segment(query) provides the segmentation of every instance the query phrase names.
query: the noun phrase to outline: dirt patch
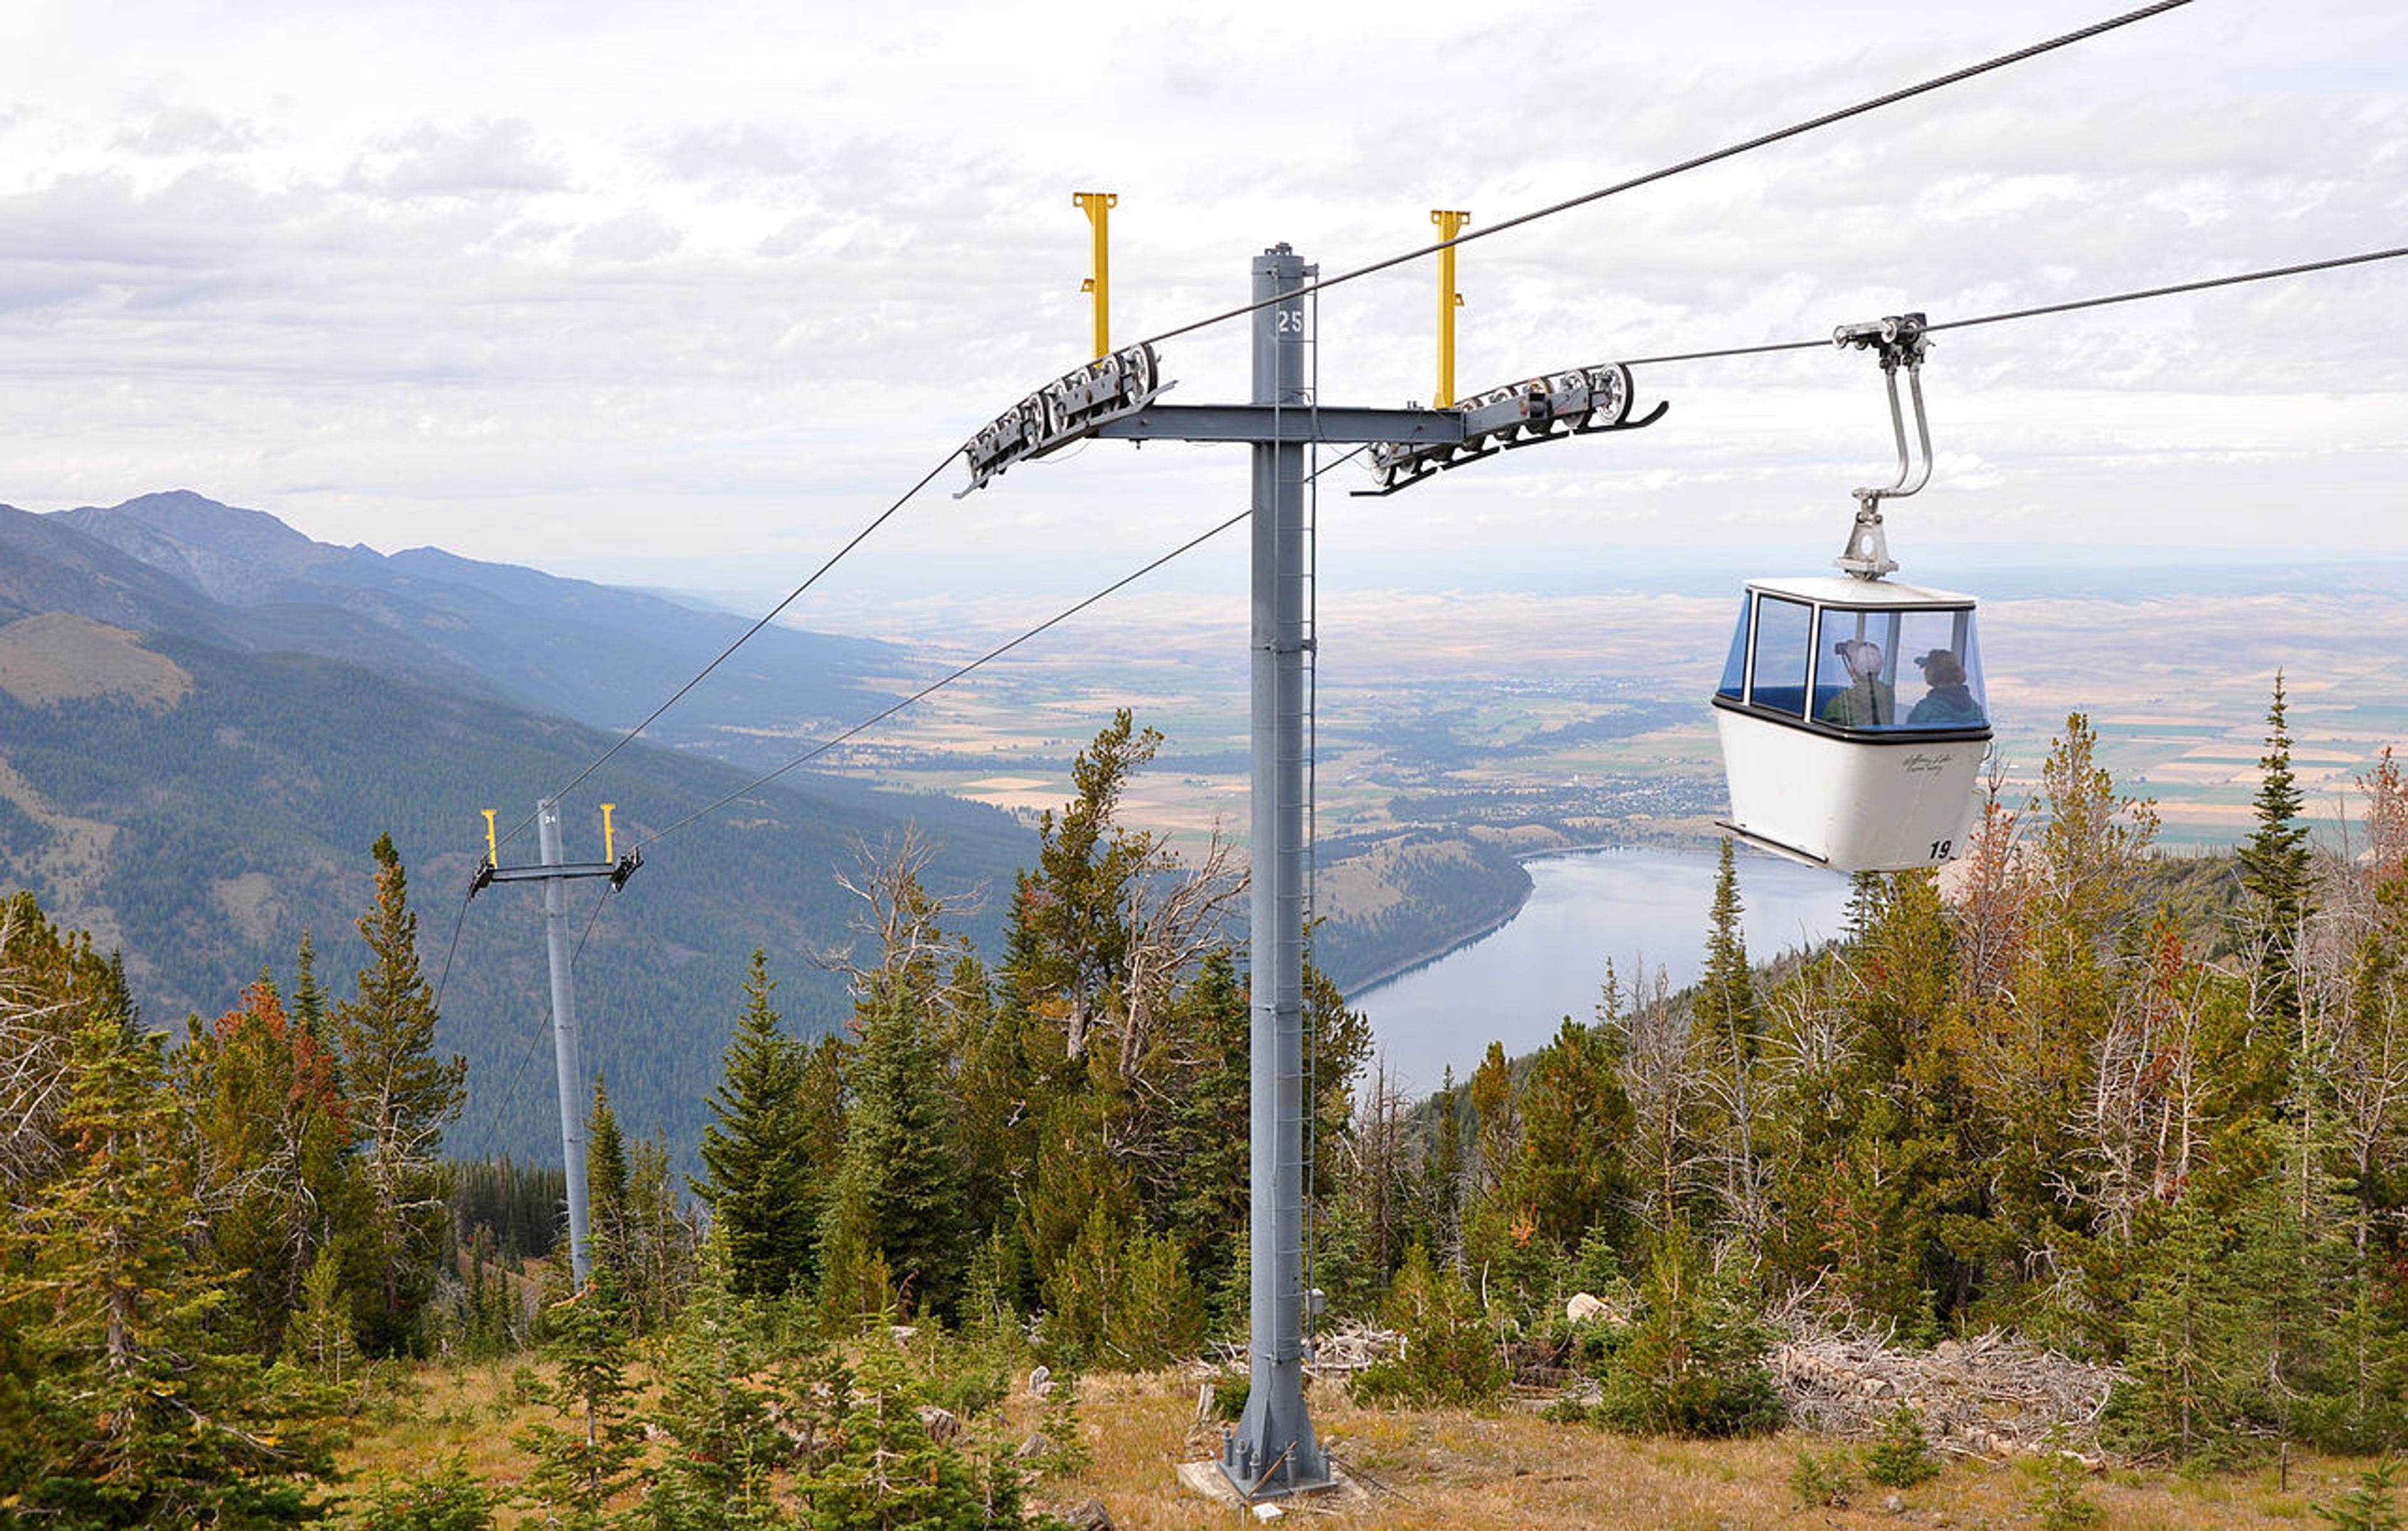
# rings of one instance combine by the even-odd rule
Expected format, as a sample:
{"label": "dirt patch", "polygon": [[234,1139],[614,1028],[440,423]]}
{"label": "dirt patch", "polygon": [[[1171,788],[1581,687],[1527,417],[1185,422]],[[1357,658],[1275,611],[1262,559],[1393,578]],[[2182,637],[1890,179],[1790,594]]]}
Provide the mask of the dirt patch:
{"label": "dirt patch", "polygon": [[0,628],[0,688],[23,705],[37,707],[90,697],[120,696],[158,711],[179,704],[192,689],[192,677],[167,658],[142,648],[136,634],[70,613],[51,612],[22,619]]}

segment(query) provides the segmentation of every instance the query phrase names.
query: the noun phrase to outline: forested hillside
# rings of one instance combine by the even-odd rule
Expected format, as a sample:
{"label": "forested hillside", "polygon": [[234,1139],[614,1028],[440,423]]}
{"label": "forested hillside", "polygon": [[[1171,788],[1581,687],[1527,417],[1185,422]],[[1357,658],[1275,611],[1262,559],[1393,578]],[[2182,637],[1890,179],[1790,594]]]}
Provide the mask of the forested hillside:
{"label": "forested hillside", "polygon": [[[1225,866],[1183,866],[1119,813],[1122,788],[1157,743],[1125,713],[1094,740],[985,947],[967,940],[921,847],[899,843],[855,880],[875,937],[853,953],[852,1027],[814,1040],[786,1023],[790,959],[761,954],[721,1000],[734,1023],[711,1090],[695,1217],[651,1123],[610,1083],[591,1103],[595,1280],[527,1323],[527,1178],[497,1166],[455,1172],[457,1220],[438,1216],[436,1143],[457,1152],[460,1071],[440,1048],[402,863],[382,846],[360,980],[261,983],[170,1046],[132,1031],[120,976],[21,897],[7,907],[0,1013],[7,1038],[9,1243],[0,1263],[0,1407],[11,1411],[0,1495],[80,1524],[171,1524],[239,1506],[227,1524],[282,1524],[320,1492],[339,1396],[359,1397],[361,1352],[543,1352],[552,1369],[528,1394],[559,1413],[517,1434],[519,1504],[578,1524],[1020,1525],[1026,1518],[993,1414],[1010,1372],[1156,1366],[1243,1329],[1247,992],[1213,915],[1236,887]],[[2049,1438],[2130,1460],[2227,1466],[2286,1440],[2361,1452],[2408,1445],[2408,780],[2387,752],[2362,772],[2354,844],[2308,843],[2277,690],[2257,814],[2220,929],[2152,897],[2154,811],[2117,791],[2080,715],[2068,719],[2033,802],[1992,804],[1953,894],[1923,872],[1862,879],[1849,932],[1830,950],[1757,969],[1738,934],[1745,892],[1727,856],[1694,992],[1608,978],[1598,1011],[1517,1069],[1500,1050],[1420,1119],[1365,1068],[1364,1029],[1326,984],[1312,988],[1314,1279],[1340,1314],[1380,1315],[1405,1341],[1350,1382],[1357,1405],[1492,1407],[1515,1375],[1560,1390],[1548,1416],[1565,1428],[1712,1437],[1769,1431],[1784,1417],[1770,1323],[1869,1329],[1910,1348],[2001,1329],[2101,1368],[2107,1404]],[[353,1505],[362,1525],[398,1526],[400,1505],[491,1506],[494,1487],[439,1465]],[[1938,1471],[1912,1398],[1863,1462],[1902,1484]],[[1805,1457],[1791,1484],[1811,1507],[1844,1494],[1847,1459]],[[1066,1414],[1038,1448],[1040,1471],[1075,1473],[1080,1429]],[[2066,1524],[2088,1503],[2078,1481],[2042,1484]],[[184,1428],[190,1412],[251,1423],[225,1438]],[[907,1354],[885,1325],[905,1315],[924,1325]]]}
{"label": "forested hillside", "polygon": [[[0,887],[23,887],[124,962],[130,996],[152,1027],[215,1011],[264,969],[288,975],[305,930],[332,971],[351,972],[363,955],[350,926],[370,894],[369,844],[389,832],[445,921],[443,1041],[474,1063],[470,1116],[477,1151],[558,1160],[556,1112],[544,1074],[525,1061],[549,1012],[538,890],[500,888],[466,910],[458,901],[483,850],[480,808],[499,808],[506,829],[613,742],[602,726],[630,724],[747,625],[649,596],[419,550],[391,557],[313,542],[270,517],[181,492],[43,517],[0,507]],[[942,848],[930,877],[946,887],[996,886],[1025,855],[1026,833],[987,808],[807,776],[788,777],[681,829],[606,916],[580,895],[579,969],[590,1062],[619,1078],[627,1101],[691,1153],[711,1066],[730,1017],[716,1007],[755,945],[793,956],[790,1001],[799,1024],[832,1028],[847,1013],[842,983],[812,961],[845,945],[853,899],[838,885],[857,853],[914,823]],[[875,708],[859,677],[895,663],[884,646],[769,628],[712,680],[703,743],[737,722],[728,753],[771,765],[792,757],[800,725],[833,710],[851,720]],[[740,787],[752,774],[647,741],[622,751],[567,807],[564,827],[571,860],[602,854],[599,801],[617,802],[622,849]],[[505,849],[505,860],[536,860],[531,832]],[[992,904],[971,928],[997,928]]]}
{"label": "forested hillside", "polygon": [[[350,973],[364,956],[350,923],[370,896],[368,846],[388,832],[415,873],[438,970],[449,961],[442,1043],[473,1062],[471,1123],[478,1150],[556,1160],[558,1135],[547,1068],[523,1064],[549,1012],[539,890],[500,885],[463,909],[470,871],[484,853],[481,808],[499,808],[506,830],[611,743],[607,734],[308,655],[240,653],[163,637],[130,651],[160,662],[159,694],[63,696],[32,705],[0,689],[0,874],[123,954],[129,990],[149,1025],[177,1025],[187,1011],[214,1013],[264,968],[287,976],[306,929],[330,973]],[[842,982],[811,960],[844,945],[854,901],[836,880],[856,864],[855,840],[871,845],[914,823],[943,849],[930,878],[943,887],[1000,886],[1025,854],[1026,833],[990,810],[943,798],[880,794],[839,780],[768,784],[651,850],[643,871],[597,912],[598,881],[575,889],[587,1063],[609,1072],[631,1109],[690,1146],[746,952],[765,945],[791,965],[790,1009],[805,1028],[831,1028],[847,1013]],[[600,859],[600,801],[615,802],[621,849],[743,785],[738,769],[638,744],[596,774],[564,816],[569,859]],[[531,828],[504,850],[512,864],[538,859]],[[993,905],[973,928],[993,929]]]}

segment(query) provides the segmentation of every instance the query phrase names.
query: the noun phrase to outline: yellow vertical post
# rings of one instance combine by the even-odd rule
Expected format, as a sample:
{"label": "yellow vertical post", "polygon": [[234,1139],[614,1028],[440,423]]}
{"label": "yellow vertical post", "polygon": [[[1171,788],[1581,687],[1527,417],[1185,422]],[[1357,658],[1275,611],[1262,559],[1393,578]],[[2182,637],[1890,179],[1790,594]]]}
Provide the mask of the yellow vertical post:
{"label": "yellow vertical post", "polygon": [[1431,220],[1448,245],[1439,252],[1438,336],[1438,374],[1434,408],[1448,408],[1455,405],[1455,310],[1464,304],[1462,296],[1455,289],[1456,252],[1452,244],[1470,218],[1469,212],[1459,210],[1431,210]]}
{"label": "yellow vertical post", "polygon": [[606,802],[600,805],[605,818],[606,851],[605,861],[616,863],[612,815],[615,804]]}
{"label": "yellow vertical post", "polygon": [[1097,360],[1109,353],[1109,210],[1117,204],[1117,193],[1096,192],[1074,193],[1074,203],[1084,210],[1092,225],[1093,275],[1082,282],[1081,290],[1093,294],[1093,321],[1095,353]]}
{"label": "yellow vertical post", "polygon": [[497,809],[487,808],[480,811],[486,823],[488,845],[487,865],[498,866],[495,821]]}

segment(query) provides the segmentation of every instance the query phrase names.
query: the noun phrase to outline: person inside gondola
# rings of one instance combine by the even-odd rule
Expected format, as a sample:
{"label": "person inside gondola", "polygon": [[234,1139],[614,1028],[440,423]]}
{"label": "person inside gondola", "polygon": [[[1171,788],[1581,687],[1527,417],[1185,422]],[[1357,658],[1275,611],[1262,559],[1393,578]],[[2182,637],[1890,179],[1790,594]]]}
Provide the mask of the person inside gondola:
{"label": "person inside gondola", "polygon": [[1879,645],[1861,639],[1842,639],[1835,645],[1835,653],[1844,662],[1849,678],[1848,687],[1830,698],[1819,714],[1822,722],[1842,727],[1868,727],[1890,724],[1896,721],[1894,694],[1890,684],[1882,679],[1883,652]]}
{"label": "person inside gondola", "polygon": [[1982,708],[1969,689],[1963,663],[1953,651],[1937,648],[1914,659],[1929,690],[1925,697],[1914,705],[1907,721],[1911,725],[1928,726],[1973,725],[1983,722]]}

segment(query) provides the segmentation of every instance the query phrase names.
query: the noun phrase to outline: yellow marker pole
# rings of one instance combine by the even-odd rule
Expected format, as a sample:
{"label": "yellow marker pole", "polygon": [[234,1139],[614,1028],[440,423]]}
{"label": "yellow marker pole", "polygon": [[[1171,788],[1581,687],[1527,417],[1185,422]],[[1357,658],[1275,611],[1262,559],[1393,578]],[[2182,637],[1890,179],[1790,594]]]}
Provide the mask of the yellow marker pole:
{"label": "yellow marker pole", "polygon": [[615,803],[601,803],[601,807],[605,819],[606,851],[605,860],[615,863],[614,829],[612,818]]}
{"label": "yellow marker pole", "polygon": [[1470,219],[1468,210],[1432,210],[1430,218],[1449,245],[1439,252],[1438,336],[1438,374],[1434,408],[1448,408],[1455,405],[1455,310],[1465,302],[1455,288],[1457,253],[1451,244]]}
{"label": "yellow marker pole", "polygon": [[488,845],[487,865],[498,866],[495,821],[497,810],[491,808],[481,810],[486,823]]}
{"label": "yellow marker pole", "polygon": [[1100,359],[1109,353],[1109,210],[1118,203],[1116,193],[1074,193],[1074,204],[1084,210],[1091,223],[1094,276],[1082,281],[1081,291],[1093,293],[1093,324],[1096,359]]}

